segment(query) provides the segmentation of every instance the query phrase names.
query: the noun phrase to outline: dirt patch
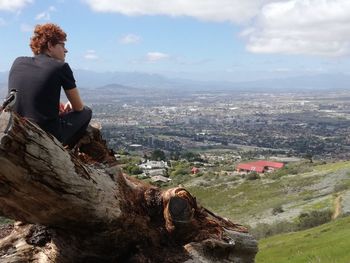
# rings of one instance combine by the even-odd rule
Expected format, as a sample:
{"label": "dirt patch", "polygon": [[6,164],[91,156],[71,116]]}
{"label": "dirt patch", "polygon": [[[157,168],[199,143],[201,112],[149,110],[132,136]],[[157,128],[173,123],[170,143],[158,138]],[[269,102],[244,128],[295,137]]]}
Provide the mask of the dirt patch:
{"label": "dirt patch", "polygon": [[332,216],[332,219],[336,219],[341,213],[342,212],[341,209],[342,208],[341,204],[342,200],[342,196],[339,196],[335,199],[334,204],[334,212]]}

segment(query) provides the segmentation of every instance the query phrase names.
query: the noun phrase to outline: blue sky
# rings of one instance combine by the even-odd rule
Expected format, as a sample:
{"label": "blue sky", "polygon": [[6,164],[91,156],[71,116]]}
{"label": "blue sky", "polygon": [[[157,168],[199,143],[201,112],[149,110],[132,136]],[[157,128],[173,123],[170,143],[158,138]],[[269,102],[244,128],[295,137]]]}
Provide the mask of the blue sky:
{"label": "blue sky", "polygon": [[165,0],[0,0],[0,30],[1,34],[0,49],[0,71],[8,71],[12,62],[17,56],[30,55],[29,42],[34,25],[49,22],[57,23],[68,35],[67,48],[69,52],[66,59],[73,69],[85,69],[102,72],[107,71],[131,71],[162,74],[171,77],[207,80],[223,80],[238,81],[308,74],[331,73],[339,73],[350,74],[350,0]]}

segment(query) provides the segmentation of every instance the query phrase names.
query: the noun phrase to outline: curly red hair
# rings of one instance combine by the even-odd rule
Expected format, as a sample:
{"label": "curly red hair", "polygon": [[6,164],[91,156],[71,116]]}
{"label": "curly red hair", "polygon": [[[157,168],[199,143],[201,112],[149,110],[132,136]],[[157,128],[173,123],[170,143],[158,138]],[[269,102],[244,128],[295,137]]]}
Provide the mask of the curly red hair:
{"label": "curly red hair", "polygon": [[37,25],[36,26],[34,30],[34,34],[31,39],[30,46],[30,47],[35,55],[42,53],[48,48],[48,42],[49,42],[53,45],[57,44],[60,42],[66,41],[66,34],[58,25],[51,23],[45,23],[47,24]]}

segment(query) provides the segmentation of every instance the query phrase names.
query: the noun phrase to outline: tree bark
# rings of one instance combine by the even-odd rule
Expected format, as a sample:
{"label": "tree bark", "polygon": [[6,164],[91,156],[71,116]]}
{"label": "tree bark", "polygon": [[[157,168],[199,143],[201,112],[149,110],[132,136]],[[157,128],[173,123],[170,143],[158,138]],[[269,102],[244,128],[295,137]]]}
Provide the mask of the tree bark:
{"label": "tree bark", "polygon": [[27,120],[11,112],[3,112],[0,116],[0,214],[18,221],[11,233],[0,239],[0,262],[9,262],[253,262],[257,249],[257,241],[248,234],[246,228],[216,215],[197,204],[195,198],[183,188],[175,188],[164,191],[123,174],[116,164],[116,160],[107,148],[97,129],[90,128],[88,133],[73,150],[67,150],[55,138]]}

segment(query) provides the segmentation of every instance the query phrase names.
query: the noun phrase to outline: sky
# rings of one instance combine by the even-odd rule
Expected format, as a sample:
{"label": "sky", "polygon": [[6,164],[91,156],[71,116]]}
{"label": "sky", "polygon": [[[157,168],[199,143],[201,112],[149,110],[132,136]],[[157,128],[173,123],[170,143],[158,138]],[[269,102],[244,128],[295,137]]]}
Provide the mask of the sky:
{"label": "sky", "polygon": [[14,59],[19,56],[32,56],[29,43],[35,25],[50,22],[58,24],[68,35],[66,46],[68,50],[66,60],[73,69],[83,69],[96,71],[139,72],[206,81],[211,80],[241,81],[310,74],[350,74],[350,0],[344,0],[68,0],[0,0],[0,71],[4,72],[9,70]]}

